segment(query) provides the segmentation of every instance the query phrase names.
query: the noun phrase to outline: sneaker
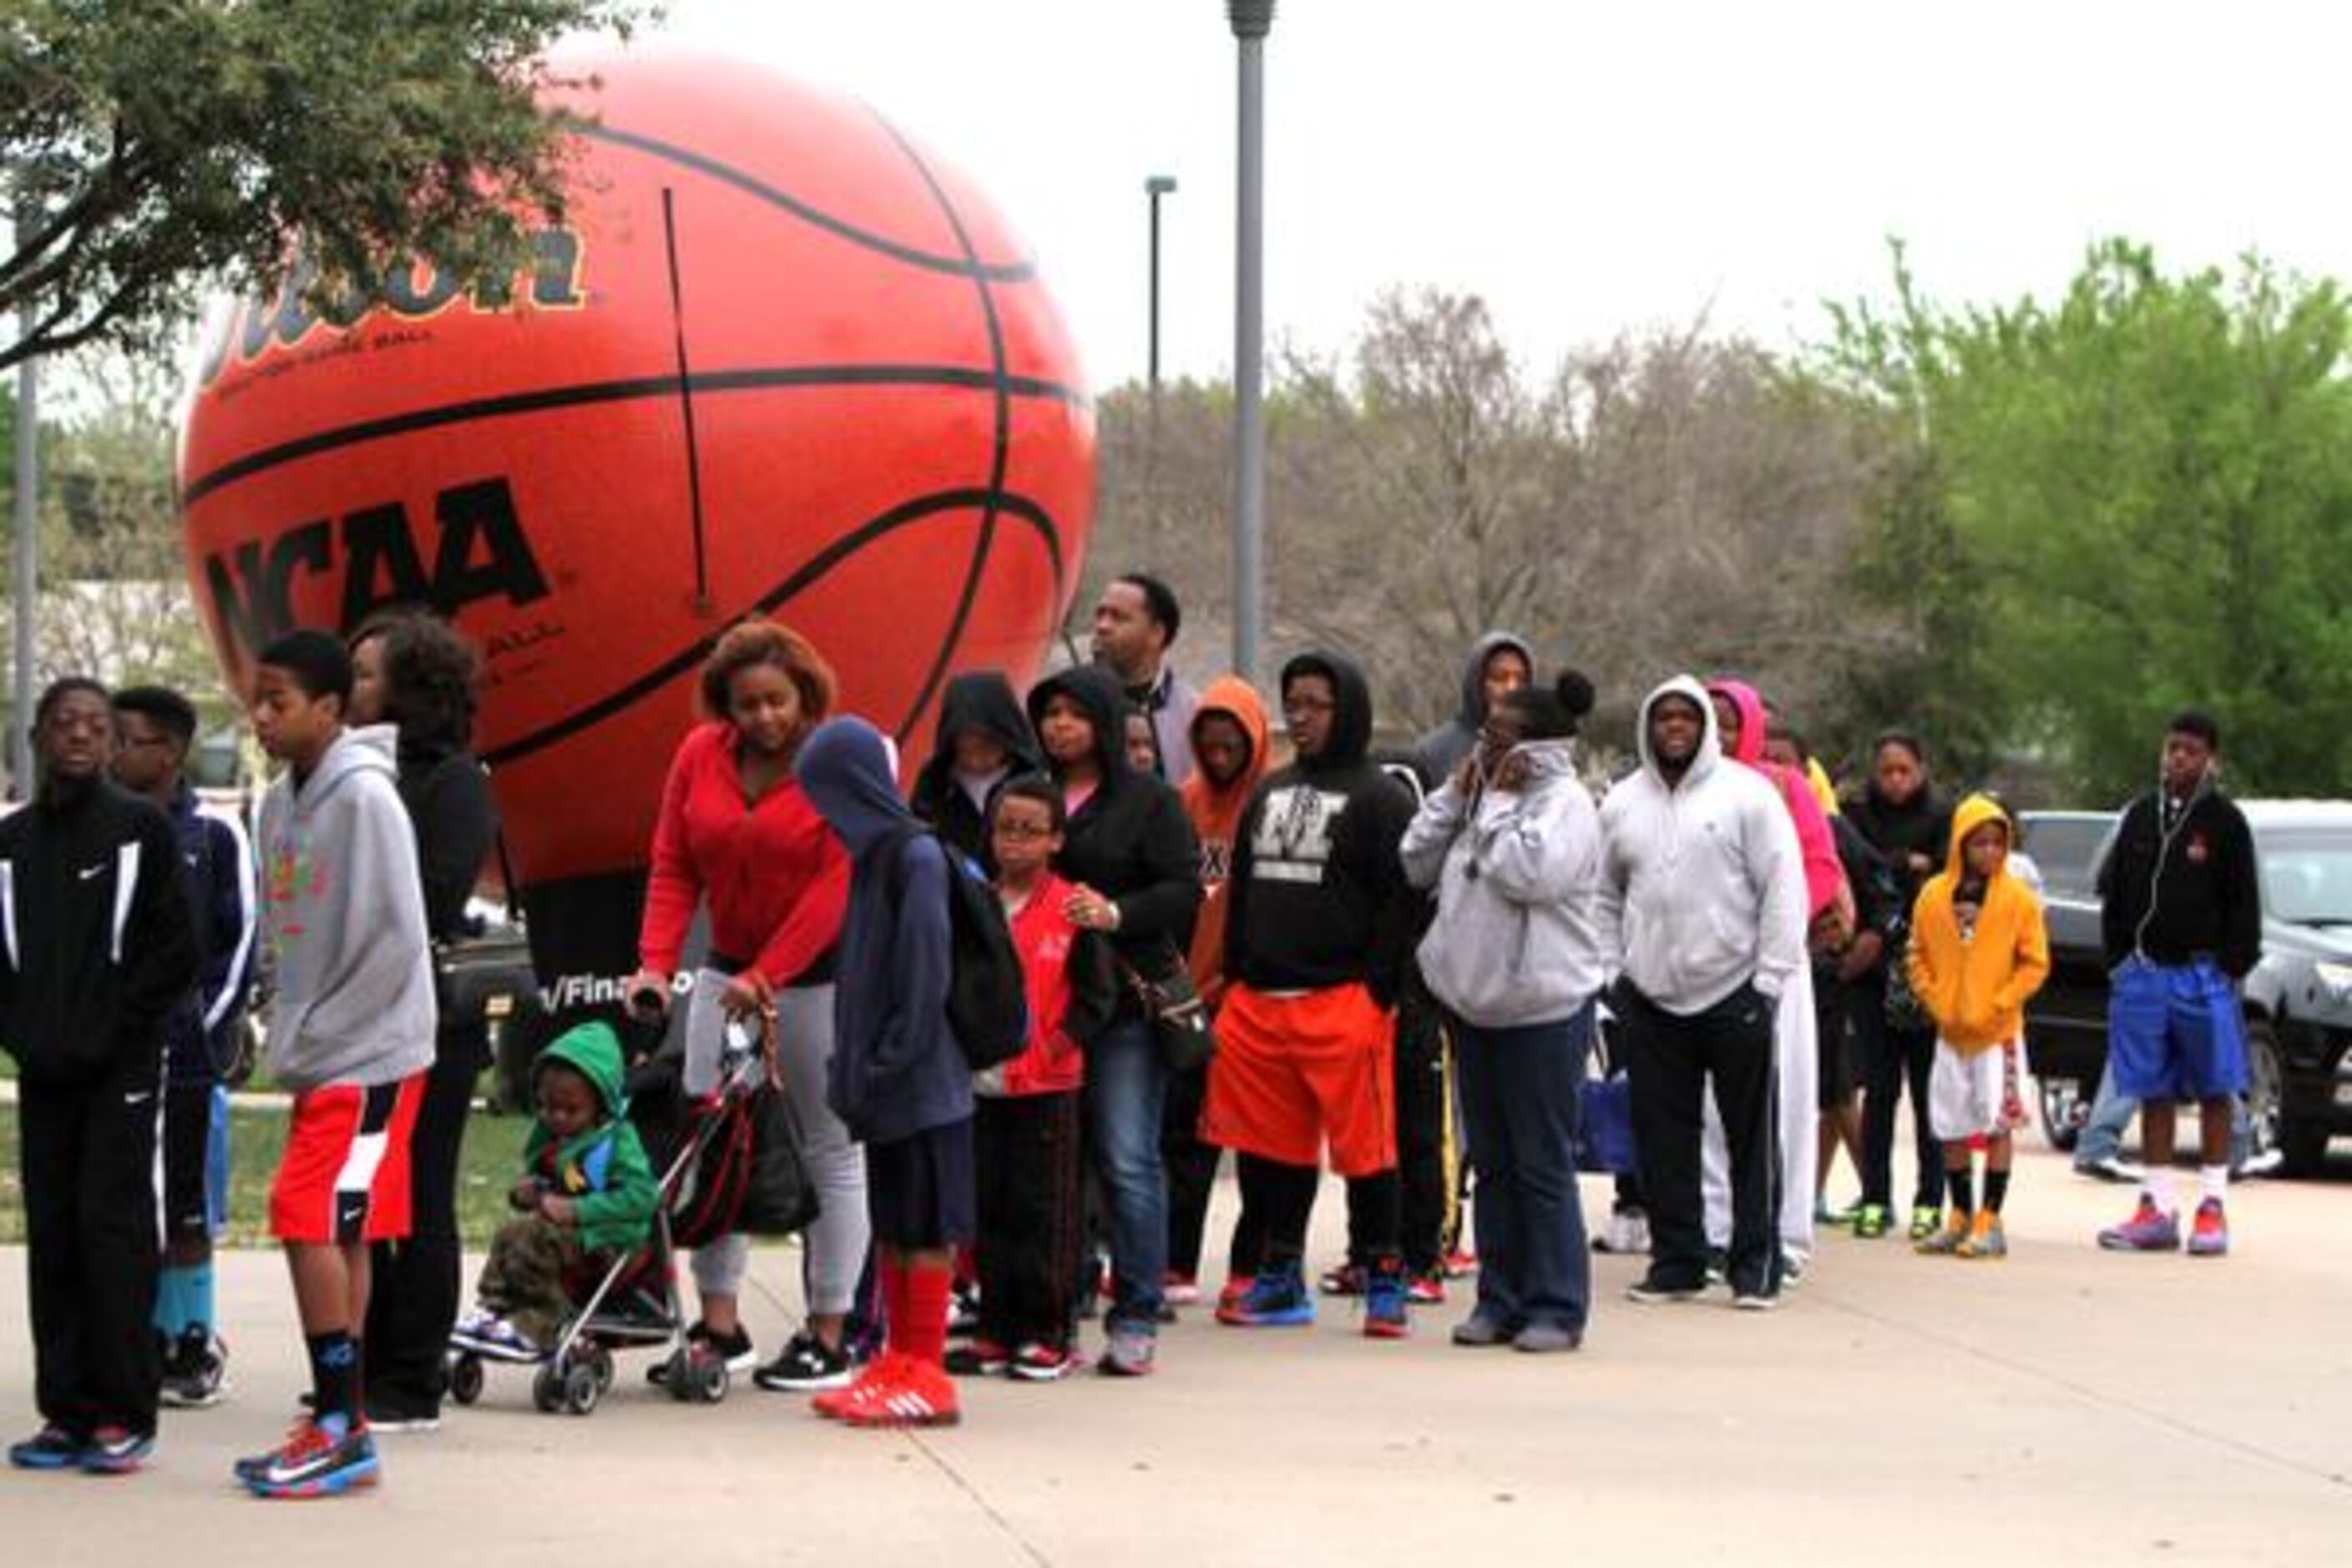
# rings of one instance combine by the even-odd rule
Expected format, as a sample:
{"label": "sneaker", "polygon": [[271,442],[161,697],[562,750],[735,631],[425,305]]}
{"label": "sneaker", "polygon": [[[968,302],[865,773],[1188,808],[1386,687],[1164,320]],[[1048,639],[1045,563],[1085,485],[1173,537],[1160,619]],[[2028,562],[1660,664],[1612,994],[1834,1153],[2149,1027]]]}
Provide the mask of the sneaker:
{"label": "sneaker", "polygon": [[236,1462],[236,1474],[257,1496],[272,1499],[310,1498],[333,1495],[376,1482],[381,1466],[364,1423],[342,1428],[340,1423],[325,1425],[306,1418],[296,1426],[278,1450]]}
{"label": "sneaker", "polygon": [[1216,1313],[1217,1321],[1234,1327],[1296,1327],[1311,1325],[1315,1317],[1315,1304],[1306,1292],[1296,1261],[1263,1271],[1255,1278],[1246,1292],[1229,1307],[1221,1305]]}
{"label": "sneaker", "polygon": [[1008,1374],[1016,1381],[1037,1383],[1058,1381],[1081,1369],[1085,1359],[1070,1348],[1052,1346],[1038,1342],[1029,1342],[1015,1351],[1007,1368]]}
{"label": "sneaker", "polygon": [[192,1325],[175,1342],[167,1359],[159,1394],[163,1405],[180,1408],[206,1408],[218,1403],[226,1391],[226,1346],[217,1334],[202,1325]]}
{"label": "sneaker", "polygon": [[979,1294],[976,1286],[957,1286],[951,1292],[948,1311],[947,1334],[951,1337],[963,1337],[976,1332],[980,1328],[982,1318]]}
{"label": "sneaker", "polygon": [[2177,1215],[2158,1209],[2147,1194],[2143,1194],[2132,1216],[2123,1223],[2099,1231],[2097,1241],[2102,1249],[2120,1251],[2168,1252],[2179,1250],[2180,1237]]}
{"label": "sneaker", "polygon": [[927,1362],[902,1357],[898,1374],[889,1385],[867,1400],[849,1404],[839,1417],[847,1426],[868,1428],[933,1427],[957,1425],[961,1418],[959,1395],[953,1383],[941,1367]]}
{"label": "sneaker", "polygon": [[1002,1374],[1007,1371],[1011,1363],[1011,1352],[998,1342],[975,1335],[964,1344],[948,1352],[944,1363],[946,1371],[953,1376],[982,1376]]}
{"label": "sneaker", "polygon": [[1706,1283],[1717,1286],[1727,1284],[1728,1279],[1729,1256],[1727,1248],[1710,1247],[1707,1250],[1705,1268]]}
{"label": "sneaker", "polygon": [[1859,1239],[1876,1239],[1884,1237],[1888,1227],[1889,1217],[1884,1205],[1874,1204],[1858,1205],[1853,1223],[1853,1235]]}
{"label": "sneaker", "polygon": [[1113,1327],[1109,1331],[1097,1370],[1105,1375],[1122,1377],[1141,1377],[1152,1374],[1156,1361],[1156,1336],[1133,1325]]}
{"label": "sneaker", "polygon": [[756,1386],[773,1392],[810,1392],[845,1388],[851,1383],[855,1370],[845,1351],[830,1347],[805,1329],[794,1334],[782,1352],[773,1361],[759,1368],[752,1375]]}
{"label": "sneaker", "polygon": [[8,1461],[13,1468],[38,1471],[59,1471],[79,1468],[87,1445],[85,1441],[55,1424],[47,1424],[29,1437],[11,1445],[8,1450]]}
{"label": "sneaker", "polygon": [[414,1403],[371,1394],[365,1396],[365,1427],[372,1434],[424,1434],[437,1431],[440,1425],[438,1403]]}
{"label": "sneaker", "polygon": [[118,1426],[101,1426],[94,1430],[87,1445],[81,1448],[78,1465],[84,1473],[105,1475],[125,1475],[142,1469],[155,1447],[153,1433],[136,1433]]}
{"label": "sneaker", "polygon": [[2284,1153],[2283,1148],[2273,1145],[2248,1156],[2244,1161],[2231,1168],[2230,1178],[2233,1183],[2251,1180],[2275,1174],[2284,1168]]}
{"label": "sneaker", "polygon": [[1780,1300],[1778,1291],[1752,1289],[1740,1289],[1735,1293],[1732,1305],[1735,1310],[1751,1312],[1767,1312],[1778,1310]]}
{"label": "sneaker", "polygon": [[1969,1234],[1955,1249],[1956,1256],[1969,1259],[2000,1259],[2008,1255],[2004,1228],[1999,1215],[1987,1210],[1979,1212],[1972,1223]]}
{"label": "sneaker", "polygon": [[1573,1352],[1580,1348],[1581,1337],[1580,1333],[1562,1325],[1546,1322],[1533,1322],[1523,1328],[1511,1342],[1514,1349],[1524,1353],[1557,1353]]}
{"label": "sneaker", "polygon": [[1325,1272],[1318,1280],[1318,1289],[1323,1295],[1337,1297],[1360,1297],[1365,1292],[1366,1270],[1361,1265],[1349,1263]]}
{"label": "sneaker", "polygon": [[1195,1306],[1201,1303],[1202,1297],[1195,1276],[1171,1271],[1163,1277],[1163,1302],[1170,1307]]}
{"label": "sneaker", "polygon": [[[689,1352],[721,1356],[730,1374],[737,1375],[753,1372],[759,1364],[755,1350],[748,1332],[740,1326],[725,1336],[714,1334],[699,1318],[689,1325],[686,1336]],[[668,1357],[659,1358],[647,1369],[647,1380],[657,1386],[666,1385],[668,1373]]]}
{"label": "sneaker", "polygon": [[1915,1243],[1930,1239],[1945,1221],[1941,1208],[1932,1205],[1915,1205],[1911,1212],[1909,1236]]}
{"label": "sneaker", "polygon": [[472,1314],[451,1331],[451,1342],[463,1349],[490,1359],[507,1362],[533,1363],[544,1359],[545,1350],[538,1342],[508,1319],[496,1313]]}
{"label": "sneaker", "polygon": [[1811,1267],[1808,1255],[1793,1250],[1785,1242],[1780,1257],[1780,1288],[1784,1290],[1794,1290],[1801,1285]]}
{"label": "sneaker", "polygon": [[901,1352],[887,1350],[866,1364],[846,1385],[819,1392],[810,1400],[810,1408],[814,1415],[828,1419],[845,1419],[849,1409],[879,1398],[895,1384],[906,1358]]}
{"label": "sneaker", "polygon": [[1375,1268],[1369,1273],[1364,1295],[1363,1334],[1368,1338],[1394,1340],[1408,1337],[1411,1331],[1406,1279],[1400,1268],[1391,1263]]}
{"label": "sneaker", "polygon": [[1411,1305],[1443,1305],[1447,1299],[1442,1269],[1432,1269],[1427,1272],[1410,1276],[1406,1284],[1406,1294]]}
{"label": "sneaker", "polygon": [[1254,1284],[1254,1276],[1242,1275],[1229,1277],[1220,1290],[1215,1309],[1219,1314],[1239,1303],[1249,1292]]}
{"label": "sneaker", "polygon": [[1493,1348],[1513,1344],[1516,1335],[1514,1329],[1503,1320],[1480,1310],[1453,1328],[1450,1340],[1454,1345],[1469,1348]]}
{"label": "sneaker", "polygon": [[1605,1233],[1594,1238],[1592,1245],[1594,1250],[1607,1255],[1639,1256],[1648,1253],[1650,1244],[1649,1228],[1645,1214],[1640,1211],[1624,1210],[1612,1212]]}
{"label": "sneaker", "polygon": [[1465,1278],[1477,1270],[1479,1265],[1476,1254],[1467,1247],[1457,1247],[1446,1251],[1442,1263],[1443,1271],[1448,1279],[1457,1279]]}
{"label": "sneaker", "polygon": [[1914,1252],[1923,1256],[1951,1256],[1956,1254],[1962,1244],[1969,1236],[1972,1223],[1969,1215],[1955,1208],[1931,1234],[1915,1242]]}
{"label": "sneaker", "polygon": [[2144,1179],[2145,1170],[2141,1165],[2124,1160],[2117,1155],[2111,1154],[2090,1160],[2078,1160],[2073,1163],[2073,1171],[2077,1174],[2109,1183],[2136,1184]]}
{"label": "sneaker", "polygon": [[2224,1257],[2229,1249],[2229,1230],[2223,1204],[2221,1199],[2209,1197],[2202,1200],[2195,1212],[2186,1250],[2190,1257]]}
{"label": "sneaker", "polygon": [[1697,1299],[1705,1291],[1702,1284],[1681,1285],[1660,1281],[1654,1273],[1643,1277],[1627,1289],[1626,1297],[1629,1301],[1643,1305],[1655,1305],[1685,1302]]}

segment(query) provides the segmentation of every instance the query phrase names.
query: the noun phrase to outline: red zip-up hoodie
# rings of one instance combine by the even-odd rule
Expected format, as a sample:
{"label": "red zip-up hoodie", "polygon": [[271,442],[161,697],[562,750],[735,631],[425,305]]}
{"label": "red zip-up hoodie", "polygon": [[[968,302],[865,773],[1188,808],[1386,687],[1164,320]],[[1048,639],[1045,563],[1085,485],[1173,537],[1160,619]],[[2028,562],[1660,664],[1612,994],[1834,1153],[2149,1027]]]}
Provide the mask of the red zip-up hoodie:
{"label": "red zip-up hoodie", "polygon": [[1081,1087],[1084,1072],[1083,1045],[1108,1021],[1115,1000],[1109,951],[1096,934],[1075,928],[1064,911],[1073,886],[1049,872],[1041,876],[1018,911],[1008,910],[1008,924],[1023,966],[1031,1029],[1029,1043],[1021,1054],[1003,1065],[1003,1094],[1019,1096],[1073,1091]]}
{"label": "red zip-up hoodie", "polygon": [[850,867],[848,854],[793,778],[779,784],[754,805],[747,803],[738,772],[739,732],[728,722],[706,722],[688,733],[671,763],[655,833],[640,942],[641,963],[663,973],[675,973],[698,902],[708,900],[713,952],[748,963],[779,989],[791,986],[834,948],[840,933],[848,891]]}

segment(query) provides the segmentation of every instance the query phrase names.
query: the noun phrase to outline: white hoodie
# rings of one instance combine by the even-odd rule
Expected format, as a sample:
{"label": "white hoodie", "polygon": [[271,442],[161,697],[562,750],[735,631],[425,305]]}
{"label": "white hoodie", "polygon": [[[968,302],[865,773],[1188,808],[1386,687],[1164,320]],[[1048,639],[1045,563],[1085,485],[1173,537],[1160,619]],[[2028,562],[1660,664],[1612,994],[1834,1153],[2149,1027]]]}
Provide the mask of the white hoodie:
{"label": "white hoodie", "polygon": [[[1598,911],[1603,953],[1649,1002],[1670,1014],[1687,1016],[1706,1011],[1752,979],[1759,991],[1774,998],[1806,963],[1806,888],[1801,849],[1790,816],[1774,787],[1761,773],[1723,761],[1712,706],[1697,680],[1680,675],[1656,688],[1642,705],[1636,733],[1643,765],[1612,788],[1601,807],[1603,854]],[[1671,786],[1659,770],[1650,744],[1650,714],[1670,694],[1689,699],[1704,717],[1700,744],[1685,773]]]}

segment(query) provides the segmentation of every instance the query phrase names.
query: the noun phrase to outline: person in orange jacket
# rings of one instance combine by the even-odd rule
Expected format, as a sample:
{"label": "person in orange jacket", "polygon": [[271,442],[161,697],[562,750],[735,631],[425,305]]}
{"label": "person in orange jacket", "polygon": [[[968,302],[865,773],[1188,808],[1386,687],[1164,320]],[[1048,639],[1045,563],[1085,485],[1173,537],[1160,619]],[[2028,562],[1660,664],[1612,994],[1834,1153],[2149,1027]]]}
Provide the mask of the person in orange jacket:
{"label": "person in orange jacket", "polygon": [[[2047,979],[2050,963],[2042,910],[2032,891],[2006,866],[2012,829],[2003,806],[1988,795],[1965,799],[1955,814],[1946,869],[1925,885],[1915,907],[1906,962],[1911,986],[1937,1029],[1929,1084],[1929,1117],[1941,1147],[1949,1197],[1943,1227],[1916,1245],[1922,1254],[1981,1258],[2006,1256],[2000,1217],[2012,1160],[2012,1129],[2024,1121],[2019,1078],[2025,1003]],[[1981,1139],[1988,1153],[1983,1204],[1973,1202],[1972,1142]]]}

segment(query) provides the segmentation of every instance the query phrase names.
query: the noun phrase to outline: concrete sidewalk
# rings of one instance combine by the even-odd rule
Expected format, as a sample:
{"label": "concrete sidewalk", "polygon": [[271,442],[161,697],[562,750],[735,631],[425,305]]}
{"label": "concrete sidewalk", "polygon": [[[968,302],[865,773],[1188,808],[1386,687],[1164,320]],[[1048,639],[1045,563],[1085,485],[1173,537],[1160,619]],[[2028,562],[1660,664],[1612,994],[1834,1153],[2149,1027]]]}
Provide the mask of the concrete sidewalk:
{"label": "concrete sidewalk", "polygon": [[[2233,1194],[2239,1253],[2223,1262],[2099,1255],[2090,1238],[2129,1202],[2040,1151],[2021,1155],[2010,1210],[2014,1257],[2000,1265],[1918,1259],[1905,1244],[1827,1234],[1813,1275],[1778,1314],[1735,1314],[1720,1293],[1687,1307],[1634,1308],[1621,1298],[1639,1260],[1596,1258],[1597,1312],[1583,1352],[1549,1359],[1451,1348],[1444,1331],[1468,1309],[1468,1281],[1404,1343],[1367,1342],[1343,1303],[1310,1331],[1229,1331],[1193,1310],[1163,1339],[1160,1375],[1138,1384],[1089,1376],[1050,1386],[968,1383],[964,1426],[920,1435],[847,1432],[744,1383],[718,1408],[683,1407],[643,1383],[644,1356],[626,1357],[614,1395],[588,1420],[536,1414],[525,1375],[496,1368],[482,1405],[451,1412],[438,1434],[383,1436],[385,1483],[374,1492],[299,1509],[251,1500],[228,1484],[230,1459],[275,1441],[305,1380],[283,1268],[268,1254],[227,1255],[220,1273],[236,1393],[217,1410],[169,1415],[155,1469],[126,1481],[0,1472],[0,1532],[10,1563],[228,1564],[358,1551],[433,1563],[778,1563],[1185,1564],[1856,1563],[1911,1558],[2249,1563],[2345,1561],[2352,1542],[2352,1165],[2318,1183],[2256,1183]],[[21,1251],[0,1258],[0,1410],[9,1436],[32,1426]],[[750,1320],[765,1352],[779,1348],[796,1293],[797,1252],[760,1252]],[[1332,1185],[1318,1210],[1325,1257],[1339,1247],[1344,1204]],[[1588,1213],[1605,1214],[1605,1189],[1590,1184]],[[1210,1234],[1230,1228],[1229,1187]]]}

